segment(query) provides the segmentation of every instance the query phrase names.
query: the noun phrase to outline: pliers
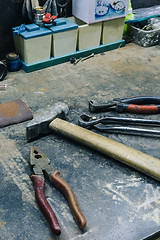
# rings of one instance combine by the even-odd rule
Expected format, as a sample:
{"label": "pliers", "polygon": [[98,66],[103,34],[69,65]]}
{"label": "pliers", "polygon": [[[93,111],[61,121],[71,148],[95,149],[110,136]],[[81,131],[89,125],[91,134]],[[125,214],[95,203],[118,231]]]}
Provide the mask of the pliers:
{"label": "pliers", "polygon": [[72,189],[60,176],[60,172],[58,171],[54,171],[49,159],[48,158],[38,147],[34,146],[32,146],[30,150],[30,162],[32,167],[35,174],[31,174],[30,177],[33,183],[34,183],[35,191],[35,197],[39,206],[39,207],[45,216],[48,221],[50,225],[50,227],[54,234],[59,235],[61,234],[61,229],[57,219],[53,211],[46,198],[45,199],[44,190],[45,183],[44,174],[46,174],[49,178],[49,179],[53,186],[54,186],[60,191],[63,193],[69,203],[70,208],[74,218],[77,223],[82,230],[86,225],[86,220],[81,211],[76,197]]}
{"label": "pliers", "polygon": [[145,114],[153,114],[160,113],[160,99],[159,97],[141,96],[136,96],[138,97],[133,97],[121,99],[118,98],[111,101],[107,101],[99,103],[93,100],[90,100],[89,103],[89,111],[92,112],[106,112],[115,111],[120,113],[127,112]]}
{"label": "pliers", "polygon": [[[79,119],[78,120],[78,124],[82,127],[90,129],[94,129],[101,132],[114,133],[120,133],[124,134],[145,136],[158,137],[160,136],[160,132],[159,130],[144,128],[139,128],[138,125],[143,126],[156,127],[160,127],[160,122],[159,120],[141,119],[121,117],[103,116],[102,117],[92,116],[89,115],[84,113],[85,114],[80,115]],[[135,125],[138,127],[130,127],[127,125]]]}

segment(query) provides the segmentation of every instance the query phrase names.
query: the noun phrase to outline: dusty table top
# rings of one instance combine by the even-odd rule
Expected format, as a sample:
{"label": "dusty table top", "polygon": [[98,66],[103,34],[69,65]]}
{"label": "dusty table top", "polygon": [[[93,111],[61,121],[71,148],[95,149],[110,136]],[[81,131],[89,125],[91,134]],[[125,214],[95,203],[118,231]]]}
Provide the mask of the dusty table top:
{"label": "dusty table top", "polygon": [[[97,240],[141,240],[159,230],[160,222],[160,187],[158,182],[112,159],[58,135],[45,136],[33,142],[28,143],[26,139],[26,122],[6,127],[1,129],[0,136],[1,195],[0,208],[1,214],[0,219],[1,239],[20,240],[26,240],[30,239],[41,240],[59,239],[64,240],[74,239]],[[111,100],[116,97],[145,96],[159,96],[160,88],[159,74],[160,50],[159,46],[144,48],[134,44],[130,44],[123,48],[105,53],[105,55],[100,54],[75,66],[68,63],[63,64],[32,73],[26,73],[21,71],[14,73],[9,73],[3,83],[7,85],[7,90],[0,92],[1,103],[21,98],[31,109],[33,113],[40,108],[46,108],[59,101],[65,102],[69,106],[70,110],[67,121],[77,124],[78,116],[84,112],[88,113],[88,103],[89,99],[104,100]],[[50,182],[46,181],[45,194],[56,214],[62,229],[61,237],[55,237],[52,233],[47,222],[37,206],[34,195],[34,188],[29,176],[32,172],[29,163],[29,150],[32,145],[38,146],[50,159],[55,169],[60,171],[64,179],[68,182],[75,192],[80,206],[87,220],[87,226],[82,232],[78,227],[73,218],[67,203],[62,194],[53,187]],[[152,138],[109,133],[103,135],[160,159],[160,143],[159,138]],[[150,119],[159,119],[160,115],[145,116]],[[120,116],[135,116],[132,114],[123,114]],[[113,116],[118,113],[107,113]]]}

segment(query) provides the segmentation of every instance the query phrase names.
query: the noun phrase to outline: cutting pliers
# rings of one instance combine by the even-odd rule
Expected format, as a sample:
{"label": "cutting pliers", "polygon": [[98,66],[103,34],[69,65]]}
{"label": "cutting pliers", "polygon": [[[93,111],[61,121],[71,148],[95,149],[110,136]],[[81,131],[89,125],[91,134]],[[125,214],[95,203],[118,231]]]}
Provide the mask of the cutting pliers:
{"label": "cutting pliers", "polygon": [[111,101],[107,101],[99,103],[93,100],[90,100],[89,103],[89,111],[92,112],[106,112],[115,111],[120,113],[127,112],[133,113],[148,114],[153,114],[160,113],[160,98],[158,97],[143,96],[139,96],[137,97],[133,97],[121,99],[118,98]]}
{"label": "cutting pliers", "polygon": [[70,208],[72,212],[74,218],[77,223],[82,230],[86,225],[86,220],[81,211],[76,197],[72,189],[60,176],[60,172],[58,171],[54,171],[49,159],[48,158],[38,147],[34,146],[32,146],[30,150],[30,162],[33,168],[34,173],[30,177],[35,187],[35,196],[39,207],[45,216],[49,223],[52,231],[57,235],[60,235],[61,231],[61,229],[57,219],[53,211],[46,198],[45,199],[44,190],[45,183],[44,174],[46,174],[49,178],[49,179],[53,186],[54,186],[60,191],[63,193],[69,203]]}

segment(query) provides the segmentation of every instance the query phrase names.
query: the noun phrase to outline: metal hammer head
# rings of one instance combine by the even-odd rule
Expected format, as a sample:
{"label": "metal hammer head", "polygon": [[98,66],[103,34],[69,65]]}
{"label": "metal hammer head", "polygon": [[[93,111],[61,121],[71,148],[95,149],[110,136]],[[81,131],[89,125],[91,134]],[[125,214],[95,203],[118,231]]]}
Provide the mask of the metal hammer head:
{"label": "metal hammer head", "polygon": [[32,121],[31,120],[27,126],[26,131],[27,140],[30,141],[31,141],[37,138],[42,135],[46,135],[50,133],[49,125],[54,119],[58,117],[61,118],[65,118],[67,115],[69,111],[69,109],[67,105],[61,102],[59,102],[52,106],[52,107],[45,110],[43,109],[38,110],[35,114]]}

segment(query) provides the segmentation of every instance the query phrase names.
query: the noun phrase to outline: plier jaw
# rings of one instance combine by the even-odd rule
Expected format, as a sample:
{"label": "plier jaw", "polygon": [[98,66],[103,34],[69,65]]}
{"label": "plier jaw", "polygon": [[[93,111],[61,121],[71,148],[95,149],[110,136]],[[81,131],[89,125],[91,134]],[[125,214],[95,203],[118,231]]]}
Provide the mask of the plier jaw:
{"label": "plier jaw", "polygon": [[43,178],[44,173],[47,174],[48,177],[54,170],[49,159],[38,147],[34,146],[33,145],[30,149],[30,161],[33,171],[36,175],[41,175]]}
{"label": "plier jaw", "polygon": [[89,111],[92,112],[104,112],[104,111],[106,112],[115,111],[115,106],[116,108],[117,102],[115,101],[109,101],[101,102],[97,102],[94,100],[90,100],[89,103]]}

